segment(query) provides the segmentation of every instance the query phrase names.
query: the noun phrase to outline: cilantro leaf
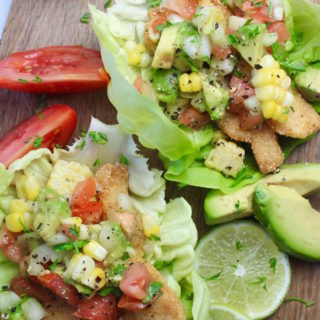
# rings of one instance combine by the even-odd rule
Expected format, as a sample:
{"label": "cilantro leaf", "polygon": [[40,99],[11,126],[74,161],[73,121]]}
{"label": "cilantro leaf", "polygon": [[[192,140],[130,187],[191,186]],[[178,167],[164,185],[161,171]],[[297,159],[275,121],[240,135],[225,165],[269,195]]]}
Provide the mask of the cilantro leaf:
{"label": "cilantro leaf", "polygon": [[147,304],[151,303],[154,297],[159,294],[162,287],[163,287],[162,283],[158,282],[152,282],[148,289],[147,294],[147,295],[142,301],[143,304]]}

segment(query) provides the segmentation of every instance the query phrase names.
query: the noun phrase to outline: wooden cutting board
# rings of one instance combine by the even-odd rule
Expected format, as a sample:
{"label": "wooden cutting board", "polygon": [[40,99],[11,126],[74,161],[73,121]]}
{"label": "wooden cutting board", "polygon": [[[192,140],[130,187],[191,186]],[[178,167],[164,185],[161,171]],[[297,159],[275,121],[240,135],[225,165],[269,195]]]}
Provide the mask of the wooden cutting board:
{"label": "wooden cutting board", "polygon": [[[87,0],[13,0],[12,6],[0,46],[0,60],[14,52],[52,45],[77,45],[81,44],[86,47],[98,49],[98,43],[93,32],[88,24],[82,24],[79,20],[83,13],[87,11]],[[278,320],[320,320],[320,264],[303,262],[291,258],[292,272],[292,284],[289,296],[315,300],[316,304],[310,308],[296,302],[284,303],[276,314],[269,319]],[[96,92],[52,97],[47,97],[47,105],[60,103],[72,106],[78,113],[78,123],[76,135],[80,133],[80,129],[87,129],[92,115],[107,123],[116,123],[116,112],[108,100],[106,90],[101,90]],[[39,96],[0,89],[0,136],[7,132],[11,127],[28,118],[34,114],[39,105]],[[210,229],[204,224],[204,216],[203,203],[207,190],[189,187],[179,190],[174,183],[167,183],[167,197],[172,198],[183,195],[193,207],[193,216],[199,231],[199,237]],[[293,162],[320,162],[320,135],[308,143],[296,149],[288,161]],[[161,168],[161,164],[157,159],[155,153],[143,150],[147,155],[151,156],[150,164]],[[104,0],[90,0],[103,10]],[[65,314],[55,318],[58,319],[72,319]],[[316,208],[320,209],[320,202]]]}

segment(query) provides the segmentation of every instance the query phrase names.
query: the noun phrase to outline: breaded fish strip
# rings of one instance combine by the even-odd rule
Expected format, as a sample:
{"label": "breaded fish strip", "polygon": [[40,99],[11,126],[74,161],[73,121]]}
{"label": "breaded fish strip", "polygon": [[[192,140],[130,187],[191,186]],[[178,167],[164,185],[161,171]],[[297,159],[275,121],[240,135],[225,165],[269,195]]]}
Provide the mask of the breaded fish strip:
{"label": "breaded fish strip", "polygon": [[290,108],[288,120],[283,124],[273,120],[268,120],[268,125],[277,133],[289,137],[303,139],[316,132],[320,129],[320,117],[309,103],[299,94],[295,93],[294,97],[293,108]]}
{"label": "breaded fish strip", "polygon": [[272,129],[271,130],[265,122],[260,129],[248,131],[240,128],[240,118],[235,114],[228,112],[224,117],[218,124],[221,130],[227,134],[231,138],[237,141],[243,142],[250,143],[256,160],[258,165],[261,172],[266,173],[274,172],[284,161],[284,157],[281,149],[277,139],[277,136]]}
{"label": "breaded fish strip", "polygon": [[163,283],[162,292],[163,294],[149,307],[139,312],[125,311],[122,317],[119,318],[122,320],[186,320],[186,315],[183,306],[176,293],[165,284],[163,279],[160,273],[149,263],[144,262],[140,260],[139,262],[143,262],[152,276],[154,280]]}
{"label": "breaded fish strip", "polygon": [[143,248],[144,237],[141,216],[135,212],[123,212],[119,204],[119,198],[121,195],[128,196],[129,192],[129,176],[127,166],[120,164],[104,164],[96,173],[97,186],[103,205],[103,211],[105,219],[119,223],[121,227],[128,239],[132,244],[134,248],[139,249]]}

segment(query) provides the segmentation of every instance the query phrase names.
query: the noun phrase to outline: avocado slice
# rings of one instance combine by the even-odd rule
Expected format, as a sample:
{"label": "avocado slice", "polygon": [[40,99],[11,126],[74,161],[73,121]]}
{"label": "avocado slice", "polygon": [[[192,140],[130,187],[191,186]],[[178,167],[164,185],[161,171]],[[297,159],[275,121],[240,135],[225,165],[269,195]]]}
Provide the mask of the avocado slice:
{"label": "avocado slice", "polygon": [[170,69],[173,63],[175,54],[177,47],[176,41],[180,27],[179,23],[173,26],[167,27],[163,30],[153,58],[152,67],[155,68]]}
{"label": "avocado slice", "polygon": [[301,195],[307,196],[317,192],[320,190],[320,163],[313,163],[307,164],[301,163],[299,164],[283,165],[279,173],[267,175],[255,184],[245,186],[236,192],[231,194],[225,194],[218,190],[212,190],[206,197],[204,206],[206,222],[209,225],[219,224],[236,219],[240,219],[252,215],[252,200],[255,188],[259,182],[267,184],[286,186],[293,188]]}
{"label": "avocado slice", "polygon": [[320,260],[320,213],[312,208],[309,201],[303,197],[294,189],[282,186],[258,184],[253,200],[253,208],[256,217],[267,230],[274,241],[279,247],[283,251],[293,256],[307,260]]}
{"label": "avocado slice", "polygon": [[311,102],[320,102],[320,67],[317,67],[311,66],[306,69],[306,71],[299,73],[295,79],[296,86],[297,88],[306,99]]}

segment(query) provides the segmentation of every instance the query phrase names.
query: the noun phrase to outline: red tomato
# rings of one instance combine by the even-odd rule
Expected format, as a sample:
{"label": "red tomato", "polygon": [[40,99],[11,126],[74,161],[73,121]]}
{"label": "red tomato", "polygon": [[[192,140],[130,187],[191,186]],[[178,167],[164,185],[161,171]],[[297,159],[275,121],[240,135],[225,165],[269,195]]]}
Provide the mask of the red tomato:
{"label": "red tomato", "polygon": [[15,293],[21,297],[25,295],[29,297],[32,297],[36,299],[42,303],[46,303],[50,302],[54,299],[53,298],[47,290],[35,284],[29,280],[28,280],[24,277],[15,277],[11,282],[11,288]]}
{"label": "red tomato", "polygon": [[76,186],[74,191],[72,195],[72,202],[73,206],[79,206],[83,207],[89,203],[92,197],[94,197],[96,193],[96,183],[93,177],[89,177],[89,178],[83,181],[79,182]]}
{"label": "red tomato", "polygon": [[253,1],[249,0],[245,0],[243,3],[241,8],[247,17],[253,18],[253,22],[256,23],[274,22],[273,15],[273,11],[271,11],[270,17],[269,14],[269,5],[265,2],[267,1],[263,1],[263,5],[255,6],[254,3],[259,3],[262,1],[256,0]]}
{"label": "red tomato", "polygon": [[72,207],[72,216],[75,217],[80,217],[82,220],[84,224],[95,224],[99,223],[102,219],[103,210],[103,204],[100,202],[94,201],[90,201],[86,206],[82,207]]}
{"label": "red tomato", "polygon": [[153,280],[153,279],[148,270],[146,266],[142,263],[135,263],[128,268],[125,272],[119,286],[122,292],[129,297],[140,300],[144,299],[146,297],[148,289]]}
{"label": "red tomato", "polygon": [[148,304],[143,304],[141,300],[136,299],[128,297],[127,295],[123,295],[119,301],[118,304],[118,308],[123,309],[130,310],[128,311],[138,312],[144,309],[150,305]]}
{"label": "red tomato", "polygon": [[159,15],[155,16],[150,20],[149,25],[153,32],[154,33],[161,33],[157,30],[157,26],[162,25],[166,26],[166,15]]}
{"label": "red tomato", "polygon": [[176,12],[182,17],[185,19],[192,20],[196,12],[198,1],[196,0],[167,0],[166,3],[166,8],[167,8]]}
{"label": "red tomato", "polygon": [[222,60],[228,59],[227,58],[232,52],[230,48],[228,47],[224,48],[219,46],[212,46],[211,50],[214,56]]}
{"label": "red tomato", "polygon": [[210,117],[208,113],[201,113],[196,109],[191,106],[190,106],[181,114],[179,119],[180,123],[181,123],[195,130],[199,130],[203,128],[209,121],[210,123]]}
{"label": "red tomato", "polygon": [[88,49],[81,46],[56,46],[26,51],[13,54],[7,58],[0,62],[0,87],[21,91],[32,92],[59,93],[57,94],[79,92],[95,90],[107,86],[109,79],[105,72],[101,58],[100,52],[92,49]]}
{"label": "red tomato", "polygon": [[232,99],[230,105],[229,104],[229,109],[231,112],[238,113],[242,111],[244,107],[244,100],[254,95],[256,93],[255,92],[252,86],[247,81],[242,78],[239,78],[233,75],[231,79],[230,84],[231,87],[234,91],[232,95]]}
{"label": "red tomato", "polygon": [[19,263],[23,258],[23,251],[24,249],[22,245],[18,245],[16,239],[17,234],[11,232],[6,228],[5,224],[3,224],[0,233],[0,249],[5,256],[11,260],[17,263]]}
{"label": "red tomato", "polygon": [[49,272],[51,273],[41,275],[36,277],[31,277],[31,279],[38,283],[39,283],[44,287],[48,289],[56,295],[63,299],[69,304],[74,307],[77,307],[78,305],[81,301],[78,295],[76,288],[71,285],[66,285],[61,277],[61,276],[56,273],[52,272]]}
{"label": "red tomato", "polygon": [[249,112],[247,110],[243,109],[243,111],[239,114],[240,120],[240,127],[245,130],[257,130],[262,124],[264,120],[264,118],[262,114],[253,115]]}
{"label": "red tomato", "polygon": [[95,296],[90,300],[79,304],[77,309],[74,315],[79,318],[83,319],[94,320],[116,320],[118,311],[115,296],[109,295],[105,297]]}
{"label": "red tomato", "polygon": [[43,139],[39,147],[47,147],[51,149],[56,145],[65,146],[72,135],[76,126],[77,120],[77,114],[73,109],[66,105],[56,105],[44,109],[41,113],[41,120],[38,115],[37,115],[21,123],[9,131],[0,141],[0,161],[8,167],[13,161],[23,156],[31,150],[36,148],[34,144],[36,140]]}
{"label": "red tomato", "polygon": [[140,75],[138,76],[137,77],[134,82],[134,86],[138,91],[141,95],[143,92],[143,80],[141,76]]}
{"label": "red tomato", "polygon": [[275,23],[271,23],[268,27],[268,32],[271,33],[276,32],[278,35],[278,41],[276,41],[283,45],[286,41],[290,39],[290,34],[284,22],[273,22]]}

